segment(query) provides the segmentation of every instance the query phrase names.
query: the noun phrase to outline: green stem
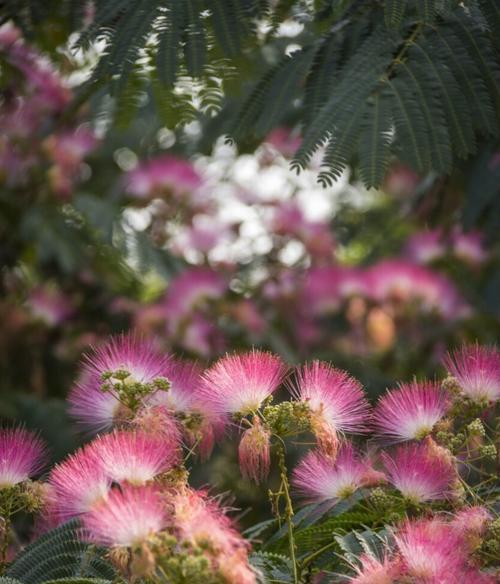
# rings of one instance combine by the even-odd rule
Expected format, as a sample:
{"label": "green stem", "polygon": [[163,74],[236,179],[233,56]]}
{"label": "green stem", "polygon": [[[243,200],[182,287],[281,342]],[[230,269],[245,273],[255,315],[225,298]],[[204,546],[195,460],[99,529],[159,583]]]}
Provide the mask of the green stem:
{"label": "green stem", "polygon": [[293,568],[293,580],[294,584],[299,584],[299,579],[298,568],[295,551],[296,547],[294,538],[293,525],[292,519],[294,514],[292,501],[291,499],[285,459],[285,451],[283,442],[280,440],[278,454],[281,483],[280,489],[285,499],[285,506],[284,513],[288,531],[289,552]]}
{"label": "green stem", "polygon": [[0,576],[3,574],[7,566],[7,556],[11,524],[10,515],[11,517],[11,512],[10,507],[1,510],[1,518],[3,522],[2,531],[3,532],[0,541]]}
{"label": "green stem", "polygon": [[336,541],[332,541],[321,548],[315,552],[306,557],[301,563],[300,567],[301,571],[309,564],[326,551],[331,548],[338,544],[337,543]]}

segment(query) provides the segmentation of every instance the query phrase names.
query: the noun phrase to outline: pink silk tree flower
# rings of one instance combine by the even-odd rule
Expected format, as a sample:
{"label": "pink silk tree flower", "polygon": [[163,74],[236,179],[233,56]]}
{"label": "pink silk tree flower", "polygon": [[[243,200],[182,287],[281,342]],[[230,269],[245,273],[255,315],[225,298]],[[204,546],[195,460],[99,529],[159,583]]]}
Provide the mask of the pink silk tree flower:
{"label": "pink silk tree flower", "polygon": [[96,503],[92,507],[83,517],[83,526],[90,541],[109,547],[115,546],[132,547],[140,545],[165,528],[168,520],[165,504],[160,493],[154,485],[141,486],[134,486],[128,485],[118,489],[112,489],[107,498]]}
{"label": "pink silk tree flower", "polygon": [[252,426],[244,431],[241,437],[238,452],[240,469],[244,478],[251,479],[257,484],[265,480],[269,474],[270,467],[271,435],[270,431],[260,423],[259,418],[255,417]]}
{"label": "pink silk tree flower", "polygon": [[68,398],[69,410],[70,415],[74,418],[81,427],[93,434],[111,429],[116,421],[119,419],[124,407],[112,392],[103,392],[101,389],[102,381],[101,377],[84,370],[70,391]]}
{"label": "pink silk tree flower", "polygon": [[152,480],[158,475],[171,469],[179,460],[179,450],[176,443],[166,441],[161,434],[157,436],[150,433],[135,431],[115,431],[112,433],[104,435],[96,439],[91,446],[94,452],[99,459],[106,473],[113,482],[140,485]]}
{"label": "pink silk tree flower", "polygon": [[202,396],[210,409],[221,415],[234,414],[248,415],[256,411],[269,396],[278,388],[286,373],[287,367],[279,357],[268,352],[255,350],[239,354],[229,354],[221,358],[209,369],[204,373],[204,383],[202,389]]}
{"label": "pink silk tree flower", "polygon": [[350,496],[358,489],[385,481],[385,476],[373,468],[368,460],[362,458],[354,449],[351,443],[343,443],[339,449],[335,460],[319,452],[310,451],[302,460],[295,469],[292,476],[292,484],[299,495],[311,502],[321,502],[329,500],[336,501]]}
{"label": "pink silk tree flower", "polygon": [[205,492],[188,489],[177,494],[173,499],[174,515],[173,521],[175,532],[179,540],[204,550],[207,557],[214,569],[224,577],[224,581],[241,584],[256,584],[257,580],[248,560],[249,543],[239,534],[232,521],[216,501],[208,497]]}
{"label": "pink silk tree flower", "polygon": [[171,357],[167,362],[163,371],[163,376],[171,383],[168,392],[157,392],[147,399],[147,404],[161,405],[166,407],[175,412],[188,412],[200,406],[200,393],[202,369],[196,362],[185,361]]}
{"label": "pink silk tree flower", "polygon": [[385,556],[380,560],[371,555],[366,554],[362,554],[359,559],[360,565],[354,567],[357,574],[349,579],[349,584],[397,584],[401,575],[401,568],[400,563],[396,560],[391,559]]}
{"label": "pink silk tree flower", "polygon": [[202,267],[194,267],[183,271],[170,282],[163,301],[164,310],[170,326],[174,327],[179,325],[187,317],[191,317],[193,311],[208,301],[214,301],[222,297],[226,292],[228,288],[228,283],[222,274],[208,268]]}
{"label": "pink silk tree flower", "polygon": [[406,521],[395,534],[395,541],[401,555],[402,561],[407,575],[417,579],[423,584],[451,584],[461,582],[466,582],[462,578],[467,562],[467,554],[463,548],[461,540],[453,531],[445,521],[435,518],[433,519],[422,519],[415,521]]}
{"label": "pink silk tree flower", "polygon": [[202,186],[203,182],[202,178],[189,161],[169,155],[163,155],[141,163],[135,168],[127,173],[126,182],[126,189],[129,194],[138,199],[148,199],[155,196],[161,196],[166,193],[170,193],[176,197],[188,194]]}
{"label": "pink silk tree flower", "polygon": [[194,545],[208,546],[212,550],[229,555],[239,550],[247,551],[250,546],[237,530],[233,522],[225,513],[216,500],[207,496],[206,492],[188,489],[177,494],[172,501],[174,512],[174,527],[179,539]]}
{"label": "pink silk tree flower", "polygon": [[0,428],[0,489],[12,487],[27,480],[40,472],[44,467],[47,457],[47,450],[44,442],[34,433],[27,430],[22,427],[14,428]]}
{"label": "pink silk tree flower", "polygon": [[367,422],[369,415],[370,407],[360,383],[346,372],[335,368],[326,362],[314,361],[300,368],[296,374],[296,382],[289,385],[292,394],[297,400],[308,403],[310,411],[312,429],[315,435],[320,449],[326,454],[334,456],[339,446],[339,434],[346,432],[354,432],[361,433],[367,431]]}
{"label": "pink silk tree flower", "polygon": [[396,389],[390,390],[380,398],[374,410],[372,423],[376,433],[380,438],[392,442],[397,442],[415,439],[419,440],[431,433],[436,423],[440,421],[446,414],[451,404],[450,400],[447,394],[438,383],[413,381],[409,383],[403,383]]}
{"label": "pink silk tree flower", "polygon": [[446,240],[445,235],[441,229],[435,229],[433,230],[428,230],[415,233],[408,239],[403,253],[412,260],[418,263],[427,264],[446,255],[449,245]]}
{"label": "pink silk tree flower", "polygon": [[127,371],[130,375],[125,382],[149,383],[162,376],[168,360],[167,357],[159,353],[152,342],[139,338],[132,334],[114,336],[104,345],[94,350],[92,354],[86,355],[84,359],[83,368],[91,374],[101,376],[106,373],[121,370]]}
{"label": "pink silk tree flower", "polygon": [[[128,373],[124,384],[137,383],[147,384],[164,377],[163,373],[168,362],[168,358],[158,353],[152,343],[140,339],[132,335],[121,335],[116,337],[112,337],[110,341],[84,357],[82,368],[79,380],[72,389],[69,396],[69,410],[71,415],[78,420],[80,424],[92,431],[96,432],[110,429],[125,409],[112,391],[102,391],[104,376],[121,371]],[[117,382],[112,376],[107,382],[111,387]]]}
{"label": "pink silk tree flower", "polygon": [[476,402],[496,402],[500,397],[500,353],[496,347],[481,346],[477,344],[463,346],[447,355],[444,360],[444,365],[450,374],[457,380],[461,390],[467,397]]}
{"label": "pink silk tree flower", "polygon": [[92,444],[88,444],[73,454],[69,456],[61,463],[55,466],[49,477],[49,484],[53,490],[54,496],[54,512],[61,520],[65,521],[85,513],[98,501],[106,499],[111,485],[111,480],[95,450]]}
{"label": "pink silk tree flower", "polygon": [[429,501],[449,498],[453,497],[455,484],[457,477],[456,470],[452,462],[435,449],[430,447],[425,441],[421,443],[410,443],[398,447],[392,456],[382,452],[382,457],[387,473],[389,482],[406,498],[416,503],[421,503]]}

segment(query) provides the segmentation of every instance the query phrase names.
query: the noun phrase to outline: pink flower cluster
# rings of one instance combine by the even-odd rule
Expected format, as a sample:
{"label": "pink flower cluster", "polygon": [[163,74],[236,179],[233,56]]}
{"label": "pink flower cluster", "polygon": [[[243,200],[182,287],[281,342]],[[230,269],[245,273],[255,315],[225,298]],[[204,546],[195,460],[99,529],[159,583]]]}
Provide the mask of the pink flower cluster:
{"label": "pink flower cluster", "polygon": [[[475,564],[473,554],[491,518],[486,508],[464,506],[461,471],[468,456],[451,450],[440,442],[438,427],[451,428],[450,411],[466,397],[484,412],[499,398],[500,351],[472,344],[454,351],[443,361],[452,375],[444,384],[415,380],[386,391],[372,410],[361,384],[345,372],[319,360],[303,365],[292,373],[279,356],[260,350],[225,355],[204,371],[197,365],[160,353],[154,345],[133,336],[119,336],[84,358],[80,380],[70,395],[70,411],[88,430],[103,432],[52,469],[44,488],[45,513],[38,528],[55,526],[74,517],[80,519],[86,539],[116,551],[127,547],[132,559],[127,565],[132,579],[148,575],[169,554],[202,554],[211,573],[227,584],[254,584],[258,577],[249,563],[249,547],[219,504],[206,493],[189,487],[182,449],[208,457],[216,440],[233,429],[240,434],[238,453],[242,475],[258,483],[268,479],[274,447],[283,448],[285,436],[312,433],[317,445],[298,463],[291,476],[292,492],[307,503],[319,503],[324,512],[361,490],[376,488],[401,508],[430,511],[427,517],[405,522],[394,531],[394,546],[386,549],[381,559],[364,552],[350,581],[359,584],[395,584],[402,581],[441,584],[461,582],[495,582]],[[44,446],[36,436],[20,428],[0,431],[0,491],[16,488],[41,471],[45,454]],[[278,389],[288,387],[292,400],[273,403]],[[438,504],[461,510],[450,517],[433,511]],[[364,448],[346,435],[373,435]],[[288,487],[280,461],[281,497]]]}
{"label": "pink flower cluster", "polygon": [[426,584],[494,584],[497,580],[496,576],[479,570],[473,558],[474,540],[482,535],[491,516],[484,507],[470,507],[451,517],[441,516],[404,522],[394,533],[395,549],[386,549],[383,559],[364,553],[360,558],[360,565],[355,567],[357,574],[348,581],[352,584],[394,584],[405,581]]}
{"label": "pink flower cluster", "polygon": [[13,69],[12,96],[6,92],[0,108],[0,124],[2,128],[2,134],[0,138],[0,182],[10,187],[28,186],[31,174],[40,167],[48,169],[46,177],[52,190],[61,198],[69,198],[74,182],[79,178],[82,161],[88,153],[95,149],[97,141],[93,132],[85,127],[63,127],[50,135],[47,139],[43,137],[48,124],[55,123],[72,99],[72,93],[52,67],[51,63],[23,41],[20,31],[9,22],[0,27],[0,52]]}
{"label": "pink flower cluster", "polygon": [[426,264],[451,256],[455,257],[473,266],[477,266],[483,264],[488,258],[488,252],[486,251],[483,233],[476,231],[464,232],[457,228],[446,234],[442,229],[437,229],[418,232],[414,234],[408,239],[403,253],[411,260],[421,264]]}
{"label": "pink flower cluster", "polygon": [[303,291],[303,303],[310,315],[317,316],[339,311],[345,302],[353,297],[360,297],[372,303],[399,309],[413,305],[418,306],[423,313],[434,314],[446,319],[455,319],[468,315],[468,308],[452,282],[437,272],[403,259],[391,259],[382,261],[366,269],[337,266],[311,269],[306,275]]}

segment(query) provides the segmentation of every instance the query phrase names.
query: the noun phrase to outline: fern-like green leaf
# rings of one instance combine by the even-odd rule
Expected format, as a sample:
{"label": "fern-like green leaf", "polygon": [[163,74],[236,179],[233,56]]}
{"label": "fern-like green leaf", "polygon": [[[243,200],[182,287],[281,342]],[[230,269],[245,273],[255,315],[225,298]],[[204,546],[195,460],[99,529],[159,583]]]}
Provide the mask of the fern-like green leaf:
{"label": "fern-like green leaf", "polygon": [[441,27],[429,41],[429,47],[432,54],[439,55],[448,62],[468,104],[469,111],[473,111],[472,122],[475,129],[485,133],[492,134],[498,126],[498,122],[493,104],[485,82],[474,60],[451,27]]}
{"label": "fern-like green leaf", "polygon": [[364,183],[368,188],[378,186],[382,181],[384,177],[390,152],[392,119],[389,107],[389,101],[384,93],[380,92],[376,92],[373,98],[369,103],[366,110],[361,123],[361,131],[358,151],[359,155],[359,172]]}
{"label": "fern-like green leaf", "polygon": [[318,147],[330,138],[334,140],[332,147],[327,154],[328,159],[334,162],[339,161],[338,165],[331,169],[333,175],[337,175],[350,155],[349,149],[351,142],[347,135],[349,128],[355,129],[357,122],[352,116],[359,116],[363,110],[366,100],[375,87],[390,61],[392,55],[393,43],[384,27],[379,27],[362,43],[358,50],[347,62],[343,68],[328,100],[321,108],[309,126],[305,130],[302,144],[298,151],[292,164],[293,169],[303,168]]}
{"label": "fern-like green leaf", "polygon": [[415,49],[415,57],[417,61],[422,63],[422,67],[429,71],[438,89],[446,120],[453,149],[459,157],[466,158],[470,153],[475,151],[476,143],[473,126],[471,120],[472,116],[461,88],[448,65],[434,59],[426,42],[417,41],[414,45]]}
{"label": "fern-like green leaf", "polygon": [[284,583],[293,582],[292,573],[292,564],[289,558],[283,555],[265,552],[256,552],[250,555],[250,563],[257,571],[259,582],[263,584]]}
{"label": "fern-like green leaf", "polygon": [[158,22],[158,26],[157,30],[159,37],[156,58],[156,77],[164,86],[171,87],[175,82],[179,66],[180,42],[185,20],[185,4],[184,0],[170,0],[168,10],[162,12]]}
{"label": "fern-like green leaf", "polygon": [[185,45],[184,49],[187,69],[189,74],[194,77],[198,77],[202,75],[204,66],[206,61],[206,42],[205,29],[202,21],[201,12],[202,7],[199,0],[184,0],[187,20],[187,26],[184,32],[184,41]]}
{"label": "fern-like green leaf", "polygon": [[6,575],[19,580],[24,584],[42,584],[47,581],[73,577],[79,577],[100,578],[106,580],[113,580],[116,576],[115,569],[102,557],[102,552],[93,546],[81,541],[78,536],[78,521],[71,521],[42,536],[23,551],[9,568]]}
{"label": "fern-like green leaf", "polygon": [[395,142],[395,149],[401,159],[420,172],[432,170],[432,161],[429,154],[430,148],[425,120],[419,104],[406,80],[404,75],[400,75],[392,81],[388,82],[391,95],[393,99],[392,114],[394,120],[396,133]]}
{"label": "fern-like green leaf", "polygon": [[407,0],[385,0],[385,13],[384,13],[386,25],[391,28],[398,28],[400,26],[406,11]]}
{"label": "fern-like green leaf", "polygon": [[250,133],[263,137],[274,125],[278,124],[281,118],[286,112],[286,106],[298,91],[300,84],[305,77],[313,58],[313,50],[309,48],[284,57],[277,65],[271,68],[261,80],[241,107],[235,119],[231,133],[234,137],[238,139]]}

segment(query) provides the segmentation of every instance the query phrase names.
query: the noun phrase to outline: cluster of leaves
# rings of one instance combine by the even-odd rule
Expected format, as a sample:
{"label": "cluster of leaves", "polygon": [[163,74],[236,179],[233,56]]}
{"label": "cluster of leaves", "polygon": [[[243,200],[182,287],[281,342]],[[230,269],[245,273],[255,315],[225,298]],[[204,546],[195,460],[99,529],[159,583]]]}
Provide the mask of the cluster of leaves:
{"label": "cluster of leaves", "polygon": [[[498,40],[500,17],[496,0],[476,0],[464,3],[453,0],[387,0],[383,3],[232,0],[217,1],[97,0],[93,17],[81,34],[77,45],[85,47],[99,39],[106,44],[89,85],[107,83],[118,98],[117,117],[127,121],[150,89],[166,122],[170,126],[199,112],[214,114],[221,106],[225,90],[235,75],[241,90],[252,66],[250,78],[257,81],[247,97],[219,115],[218,131],[241,141],[262,137],[293,111],[303,128],[304,139],[292,167],[303,169],[317,148],[326,146],[319,181],[328,186],[354,160],[366,186],[379,186],[392,155],[408,163],[421,172],[449,173],[456,162],[476,152],[477,136],[497,136],[500,110]],[[280,25],[294,19],[304,27],[291,54],[275,34]],[[24,25],[29,5],[34,16],[39,3],[32,0],[11,8],[11,16]],[[261,75],[265,51],[273,55],[266,71]]]}

